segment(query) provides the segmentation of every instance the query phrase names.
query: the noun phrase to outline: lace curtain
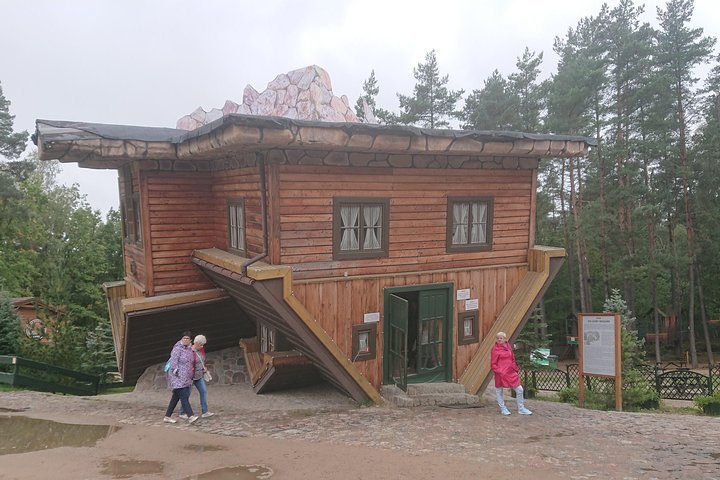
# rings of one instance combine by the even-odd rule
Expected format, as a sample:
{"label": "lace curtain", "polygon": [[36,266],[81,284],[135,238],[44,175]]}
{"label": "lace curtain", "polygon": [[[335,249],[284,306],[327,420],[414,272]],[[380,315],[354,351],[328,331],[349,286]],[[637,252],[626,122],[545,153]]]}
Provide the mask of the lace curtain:
{"label": "lace curtain", "polygon": [[382,207],[378,205],[379,206],[365,206],[363,209],[363,213],[365,229],[365,233],[363,245],[363,250],[373,250],[381,248],[382,222]]}
{"label": "lace curtain", "polygon": [[455,203],[453,206],[453,229],[452,244],[457,245],[463,245],[468,243],[468,226],[469,204],[465,203]]}
{"label": "lace curtain", "polygon": [[453,230],[452,245],[484,244],[487,240],[486,232],[487,220],[487,203],[474,202],[472,203],[457,203],[453,204]]}
{"label": "lace curtain", "polygon": [[486,243],[487,206],[485,203],[472,203],[472,218],[473,220],[471,228],[471,244],[482,244]]}
{"label": "lace curtain", "polygon": [[357,205],[341,206],[341,234],[340,249],[343,251],[354,251],[359,250],[359,215],[360,207]]}

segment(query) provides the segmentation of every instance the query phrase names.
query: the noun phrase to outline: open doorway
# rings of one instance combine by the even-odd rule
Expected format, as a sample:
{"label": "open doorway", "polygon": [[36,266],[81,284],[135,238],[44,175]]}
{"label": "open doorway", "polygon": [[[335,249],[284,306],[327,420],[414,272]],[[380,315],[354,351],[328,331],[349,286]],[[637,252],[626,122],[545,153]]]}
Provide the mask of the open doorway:
{"label": "open doorway", "polygon": [[389,288],[385,290],[386,303],[384,329],[385,333],[384,378],[385,383],[393,383],[403,388],[408,383],[418,383],[446,381],[451,377],[451,335],[452,301],[451,303],[452,284],[435,284],[431,285]]}

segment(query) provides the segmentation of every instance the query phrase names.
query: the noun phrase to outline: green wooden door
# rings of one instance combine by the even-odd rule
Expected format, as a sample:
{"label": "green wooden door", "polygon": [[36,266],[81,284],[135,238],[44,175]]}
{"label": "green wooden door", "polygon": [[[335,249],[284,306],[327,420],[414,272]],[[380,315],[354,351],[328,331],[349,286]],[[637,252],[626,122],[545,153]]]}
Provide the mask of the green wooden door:
{"label": "green wooden door", "polygon": [[418,334],[418,356],[417,367],[418,381],[443,381],[447,379],[448,355],[449,351],[448,338],[448,292],[444,289],[421,291],[419,297]]}
{"label": "green wooden door", "polygon": [[396,295],[390,294],[389,297],[390,303],[389,336],[389,373],[393,383],[402,389],[407,391],[407,353],[408,307],[408,301]]}

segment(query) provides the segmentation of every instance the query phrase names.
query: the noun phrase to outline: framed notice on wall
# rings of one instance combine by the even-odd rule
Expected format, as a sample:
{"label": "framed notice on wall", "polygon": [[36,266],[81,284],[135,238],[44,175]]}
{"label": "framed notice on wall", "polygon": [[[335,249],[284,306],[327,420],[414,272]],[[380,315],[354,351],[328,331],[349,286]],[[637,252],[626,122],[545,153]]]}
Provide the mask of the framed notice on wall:
{"label": "framed notice on wall", "polygon": [[616,410],[622,410],[621,346],[621,332],[620,315],[613,313],[594,314],[590,313],[579,314],[578,326],[579,362],[580,381],[578,385],[579,389],[579,405],[584,403],[585,385],[584,376],[610,377],[615,379]]}

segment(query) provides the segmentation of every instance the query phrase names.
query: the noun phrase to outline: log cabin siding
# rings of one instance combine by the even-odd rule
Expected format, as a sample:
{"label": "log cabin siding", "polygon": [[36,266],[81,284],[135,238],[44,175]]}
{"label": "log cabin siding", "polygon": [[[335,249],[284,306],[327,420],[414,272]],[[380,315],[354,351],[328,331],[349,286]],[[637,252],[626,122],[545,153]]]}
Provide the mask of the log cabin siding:
{"label": "log cabin siding", "polygon": [[214,215],[216,224],[218,248],[229,250],[229,238],[227,200],[242,199],[244,203],[245,217],[246,257],[251,258],[259,254],[263,248],[262,219],[260,203],[259,173],[257,168],[240,168],[236,169],[214,172],[213,177],[213,191],[215,208]]}
{"label": "log cabin siding", "polygon": [[[371,275],[377,273],[397,273],[526,262],[529,246],[533,190],[533,170],[470,170],[288,166],[279,166],[279,202],[281,263],[292,266],[297,280],[348,275]],[[334,261],[332,254],[332,213],[333,197],[387,197],[390,201],[389,253],[388,258]],[[447,196],[494,197],[492,247],[491,251],[448,253],[446,244],[447,214]]]}
{"label": "log cabin siding", "polygon": [[146,198],[143,202],[150,230],[145,236],[145,242],[149,244],[152,266],[153,289],[151,295],[164,294],[212,288],[212,284],[191,261],[192,250],[216,245],[218,237],[215,216],[213,212],[215,208],[212,193],[212,179],[210,173],[180,173],[144,172]]}
{"label": "log cabin siding", "polygon": [[[138,242],[133,238],[128,238],[127,233],[127,228],[128,216],[132,214],[132,200],[134,193],[140,192],[140,201],[142,206],[143,194],[140,187],[141,183],[139,174],[137,170],[131,167],[127,167],[131,173],[127,176],[127,171],[123,169],[118,170],[118,180],[119,192],[122,203],[121,206],[121,212],[123,239],[123,261],[126,278],[132,282],[135,292],[142,292],[143,295],[147,290],[148,280],[144,242]],[[143,239],[147,232],[140,232]]]}
{"label": "log cabin siding", "polygon": [[[457,289],[470,289],[471,298],[479,298],[479,341],[488,334],[498,314],[517,287],[528,268],[526,264],[495,267],[401,275],[390,275],[373,278],[329,279],[322,281],[293,282],[293,293],[335,342],[348,359],[352,362],[352,326],[363,323],[364,313],[380,312],[381,320],[378,325],[376,341],[377,355],[375,359],[354,362],[355,365],[374,387],[379,388],[382,382],[384,302],[384,288],[450,282],[454,284],[453,300]],[[464,312],[464,301],[453,301],[452,333],[451,338],[453,365],[453,379],[457,379],[467,366],[481,343],[457,345],[457,324],[458,312]]]}

